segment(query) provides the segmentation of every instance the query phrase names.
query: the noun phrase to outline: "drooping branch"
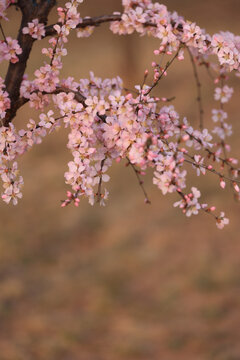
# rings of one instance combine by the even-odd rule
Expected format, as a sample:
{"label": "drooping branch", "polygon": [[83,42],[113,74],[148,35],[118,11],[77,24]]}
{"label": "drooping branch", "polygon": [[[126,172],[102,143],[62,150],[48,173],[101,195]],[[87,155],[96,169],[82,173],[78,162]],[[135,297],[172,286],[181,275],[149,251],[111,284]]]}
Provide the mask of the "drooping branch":
{"label": "drooping branch", "polygon": [[186,47],[189,54],[190,59],[192,64],[194,76],[196,84],[197,90],[197,99],[199,110],[199,126],[200,130],[203,130],[204,124],[204,118],[203,120],[204,113],[202,101],[202,98],[201,85],[198,73],[196,64],[193,56],[189,48],[187,47]]}
{"label": "drooping branch", "polygon": [[129,165],[131,166],[137,178],[139,184],[145,197],[145,203],[147,204],[151,204],[151,201],[150,201],[147,193],[144,187],[143,182],[140,177],[140,172],[130,160],[127,156],[126,158],[128,162],[126,165],[128,166]]}
{"label": "drooping branch", "polygon": [[157,86],[159,82],[162,78],[168,69],[177,57],[178,57],[179,53],[180,50],[182,46],[180,44],[179,48],[171,60],[166,63],[165,67],[162,71],[160,75],[156,81],[154,81],[154,82],[146,92],[144,95],[146,96]]}

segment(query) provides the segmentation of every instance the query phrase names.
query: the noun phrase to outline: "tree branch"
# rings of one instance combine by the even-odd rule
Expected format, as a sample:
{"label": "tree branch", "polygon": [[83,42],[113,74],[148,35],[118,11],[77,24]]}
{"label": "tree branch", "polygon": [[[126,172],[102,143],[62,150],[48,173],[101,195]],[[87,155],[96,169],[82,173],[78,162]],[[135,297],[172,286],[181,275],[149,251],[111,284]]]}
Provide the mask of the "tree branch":
{"label": "tree branch", "polygon": [[[102,23],[106,23],[116,21],[121,21],[122,19],[122,14],[120,13],[114,13],[116,14],[97,16],[99,17],[85,17],[82,21],[82,22],[77,25],[76,28],[85,28],[89,26],[96,26],[96,27],[102,24]],[[55,25],[61,25],[61,23],[57,23],[45,27],[45,37],[50,36],[52,36],[56,34],[56,32],[54,28]],[[159,26],[155,23],[150,22],[152,21],[148,21],[142,25],[146,26],[155,27]],[[180,23],[177,28],[178,31],[183,31],[182,26]],[[173,27],[176,25],[173,21],[172,25]]]}
{"label": "tree branch", "polygon": [[[121,19],[122,14],[114,14],[110,15],[106,15],[95,17],[88,17],[84,18],[82,22],[77,25],[77,28],[85,28],[88,26],[98,26],[103,23],[115,21],[120,21]],[[52,36],[56,34],[56,29],[55,31],[54,26],[57,24],[51,24],[53,25],[46,26],[45,29],[45,37],[50,36]],[[58,25],[61,25],[59,22]]]}
{"label": "tree branch", "polygon": [[[86,108],[87,106],[85,102],[86,98],[86,97],[79,92],[73,90],[69,88],[61,87],[57,87],[54,91],[50,92],[41,92],[42,95],[54,95],[58,94],[62,92],[67,93],[74,93],[74,99],[80,103]],[[6,117],[5,118],[4,126],[6,126],[10,123],[12,118],[16,115],[18,109],[20,108],[30,101],[30,99],[28,98],[21,97],[15,102],[11,108],[12,114],[12,116],[8,117],[10,118]],[[106,116],[104,115],[97,114],[97,115],[104,123],[106,120]],[[31,94],[36,93],[38,93],[38,90],[36,90],[31,93]]]}
{"label": "tree branch", "polygon": [[197,99],[199,107],[199,127],[202,132],[204,125],[204,121],[203,117],[204,113],[202,101],[201,85],[198,73],[196,64],[194,60],[194,58],[189,48],[187,47],[186,47],[189,54],[190,59],[192,64],[194,76],[196,84],[197,90]]}
{"label": "tree branch", "polygon": [[23,27],[27,26],[28,22],[31,22],[34,18],[38,18],[39,22],[47,23],[48,14],[56,2],[56,0],[42,1],[40,4],[36,5],[30,0],[19,0],[17,5],[20,9],[22,13],[22,18],[20,28],[19,28],[17,40],[22,50],[22,54],[18,55],[19,61],[16,63],[10,63],[7,71],[6,80],[5,78],[6,91],[8,92],[11,103],[11,108],[6,111],[6,117],[4,121],[4,125],[7,126],[11,120],[15,117],[16,113],[15,108],[15,102],[18,101],[20,94],[20,88],[23,77],[32,48],[34,40],[31,36],[23,34],[22,31]]}

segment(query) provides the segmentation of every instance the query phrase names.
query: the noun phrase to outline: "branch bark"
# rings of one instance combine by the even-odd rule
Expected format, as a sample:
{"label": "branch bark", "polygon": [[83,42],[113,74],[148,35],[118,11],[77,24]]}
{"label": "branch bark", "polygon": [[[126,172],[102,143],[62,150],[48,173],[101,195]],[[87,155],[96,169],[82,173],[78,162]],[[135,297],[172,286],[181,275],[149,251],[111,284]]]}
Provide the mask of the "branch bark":
{"label": "branch bark", "polygon": [[[89,26],[99,26],[100,24],[115,21],[120,21],[121,19],[122,14],[113,14],[109,15],[105,15],[96,17],[88,17],[84,18],[82,22],[77,25],[77,28],[85,28]],[[57,24],[53,24],[45,27],[45,37],[50,36],[52,36],[56,34],[56,29],[55,31],[54,26]]]}
{"label": "branch bark", "polygon": [[6,116],[4,122],[4,126],[7,126],[11,120],[15,117],[16,113],[16,109],[15,102],[17,102],[20,96],[20,88],[23,77],[32,48],[33,44],[35,40],[31,36],[22,34],[23,27],[27,26],[28,22],[31,22],[34,18],[38,18],[39,22],[43,23],[47,23],[48,16],[50,11],[55,4],[57,0],[49,0],[47,1],[43,0],[38,4],[31,0],[19,0],[17,5],[21,11],[22,15],[21,24],[18,33],[17,39],[19,44],[22,49],[22,54],[19,55],[19,61],[16,63],[10,63],[8,68],[7,73],[5,80],[6,90],[8,92],[11,103],[11,108],[6,111]]}

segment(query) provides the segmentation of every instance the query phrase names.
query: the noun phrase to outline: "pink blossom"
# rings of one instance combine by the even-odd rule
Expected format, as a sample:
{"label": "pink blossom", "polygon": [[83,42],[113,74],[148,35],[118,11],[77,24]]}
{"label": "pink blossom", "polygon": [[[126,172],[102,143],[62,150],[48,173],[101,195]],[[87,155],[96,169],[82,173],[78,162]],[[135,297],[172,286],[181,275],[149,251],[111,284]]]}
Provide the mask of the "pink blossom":
{"label": "pink blossom", "polygon": [[225,213],[223,212],[222,211],[219,217],[217,217],[217,221],[216,224],[219,229],[223,229],[225,225],[228,225],[229,223],[229,219],[225,217]]}
{"label": "pink blossom", "polygon": [[221,103],[227,103],[231,97],[233,93],[233,89],[226,85],[225,84],[223,88],[216,87],[214,96],[215,100],[220,100]]}
{"label": "pink blossom", "polygon": [[22,30],[23,34],[28,34],[34,39],[41,40],[41,38],[45,36],[45,29],[44,24],[41,23],[40,24],[38,19],[33,19],[32,22],[29,22],[27,27],[24,27]]}

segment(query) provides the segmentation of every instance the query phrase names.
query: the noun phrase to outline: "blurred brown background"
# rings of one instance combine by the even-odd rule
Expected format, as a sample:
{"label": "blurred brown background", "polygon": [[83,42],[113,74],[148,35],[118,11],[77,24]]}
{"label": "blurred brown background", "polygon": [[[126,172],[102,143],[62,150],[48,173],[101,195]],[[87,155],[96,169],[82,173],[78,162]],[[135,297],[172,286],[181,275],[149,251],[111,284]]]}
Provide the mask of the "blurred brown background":
{"label": "blurred brown background", "polygon": [[[192,176],[192,185],[199,186],[206,201],[210,204],[216,204],[218,210],[224,209],[230,219],[230,224],[224,231],[219,231],[210,217],[202,215],[188,219],[172,206],[176,196],[163,196],[152,184],[151,174],[146,178],[145,184],[152,202],[151,206],[145,205],[141,191],[130,168],[115,165],[111,171],[110,196],[106,208],[92,207],[83,201],[78,209],[72,207],[60,208],[60,199],[64,199],[66,190],[63,175],[71,156],[66,147],[67,133],[64,129],[45,138],[42,145],[37,146],[20,160],[20,167],[25,180],[24,197],[17,207],[0,204],[1,225],[0,242],[0,360],[200,360],[240,360],[240,260],[239,205],[234,202],[230,190],[221,191],[216,180],[211,174],[205,179]],[[73,76],[77,79],[88,76],[89,70],[102,77],[122,76],[127,87],[131,88],[142,80],[142,74],[154,58],[153,51],[159,42],[150,38],[140,38],[136,35],[126,37],[114,36],[108,29],[108,24],[97,28],[90,39],[77,39],[72,35],[68,48],[70,56],[66,58],[62,76]],[[240,6],[239,0],[182,1],[168,0],[166,4],[170,10],[174,10],[197,23],[211,34],[220,30],[229,30],[240,34],[239,22]],[[187,115],[192,124],[197,125],[196,89],[189,61],[175,64],[156,92],[161,96],[176,96],[174,104],[182,116]],[[233,79],[229,82],[236,87],[232,102],[228,106],[230,119],[233,125],[232,153],[239,157],[239,82]],[[95,16],[121,9],[121,0],[86,0],[81,6],[82,16]],[[213,85],[203,69],[200,73],[204,87],[205,122],[211,123],[210,117],[213,95]],[[40,49],[36,43],[28,69],[30,77],[45,59],[40,54]],[[26,108],[18,114],[15,124],[24,125],[29,116],[37,117]],[[15,37],[16,29],[10,22],[4,24],[5,31]],[[14,20],[14,25],[19,22],[19,13],[11,9],[10,20]],[[1,67],[2,77],[7,68]]]}

